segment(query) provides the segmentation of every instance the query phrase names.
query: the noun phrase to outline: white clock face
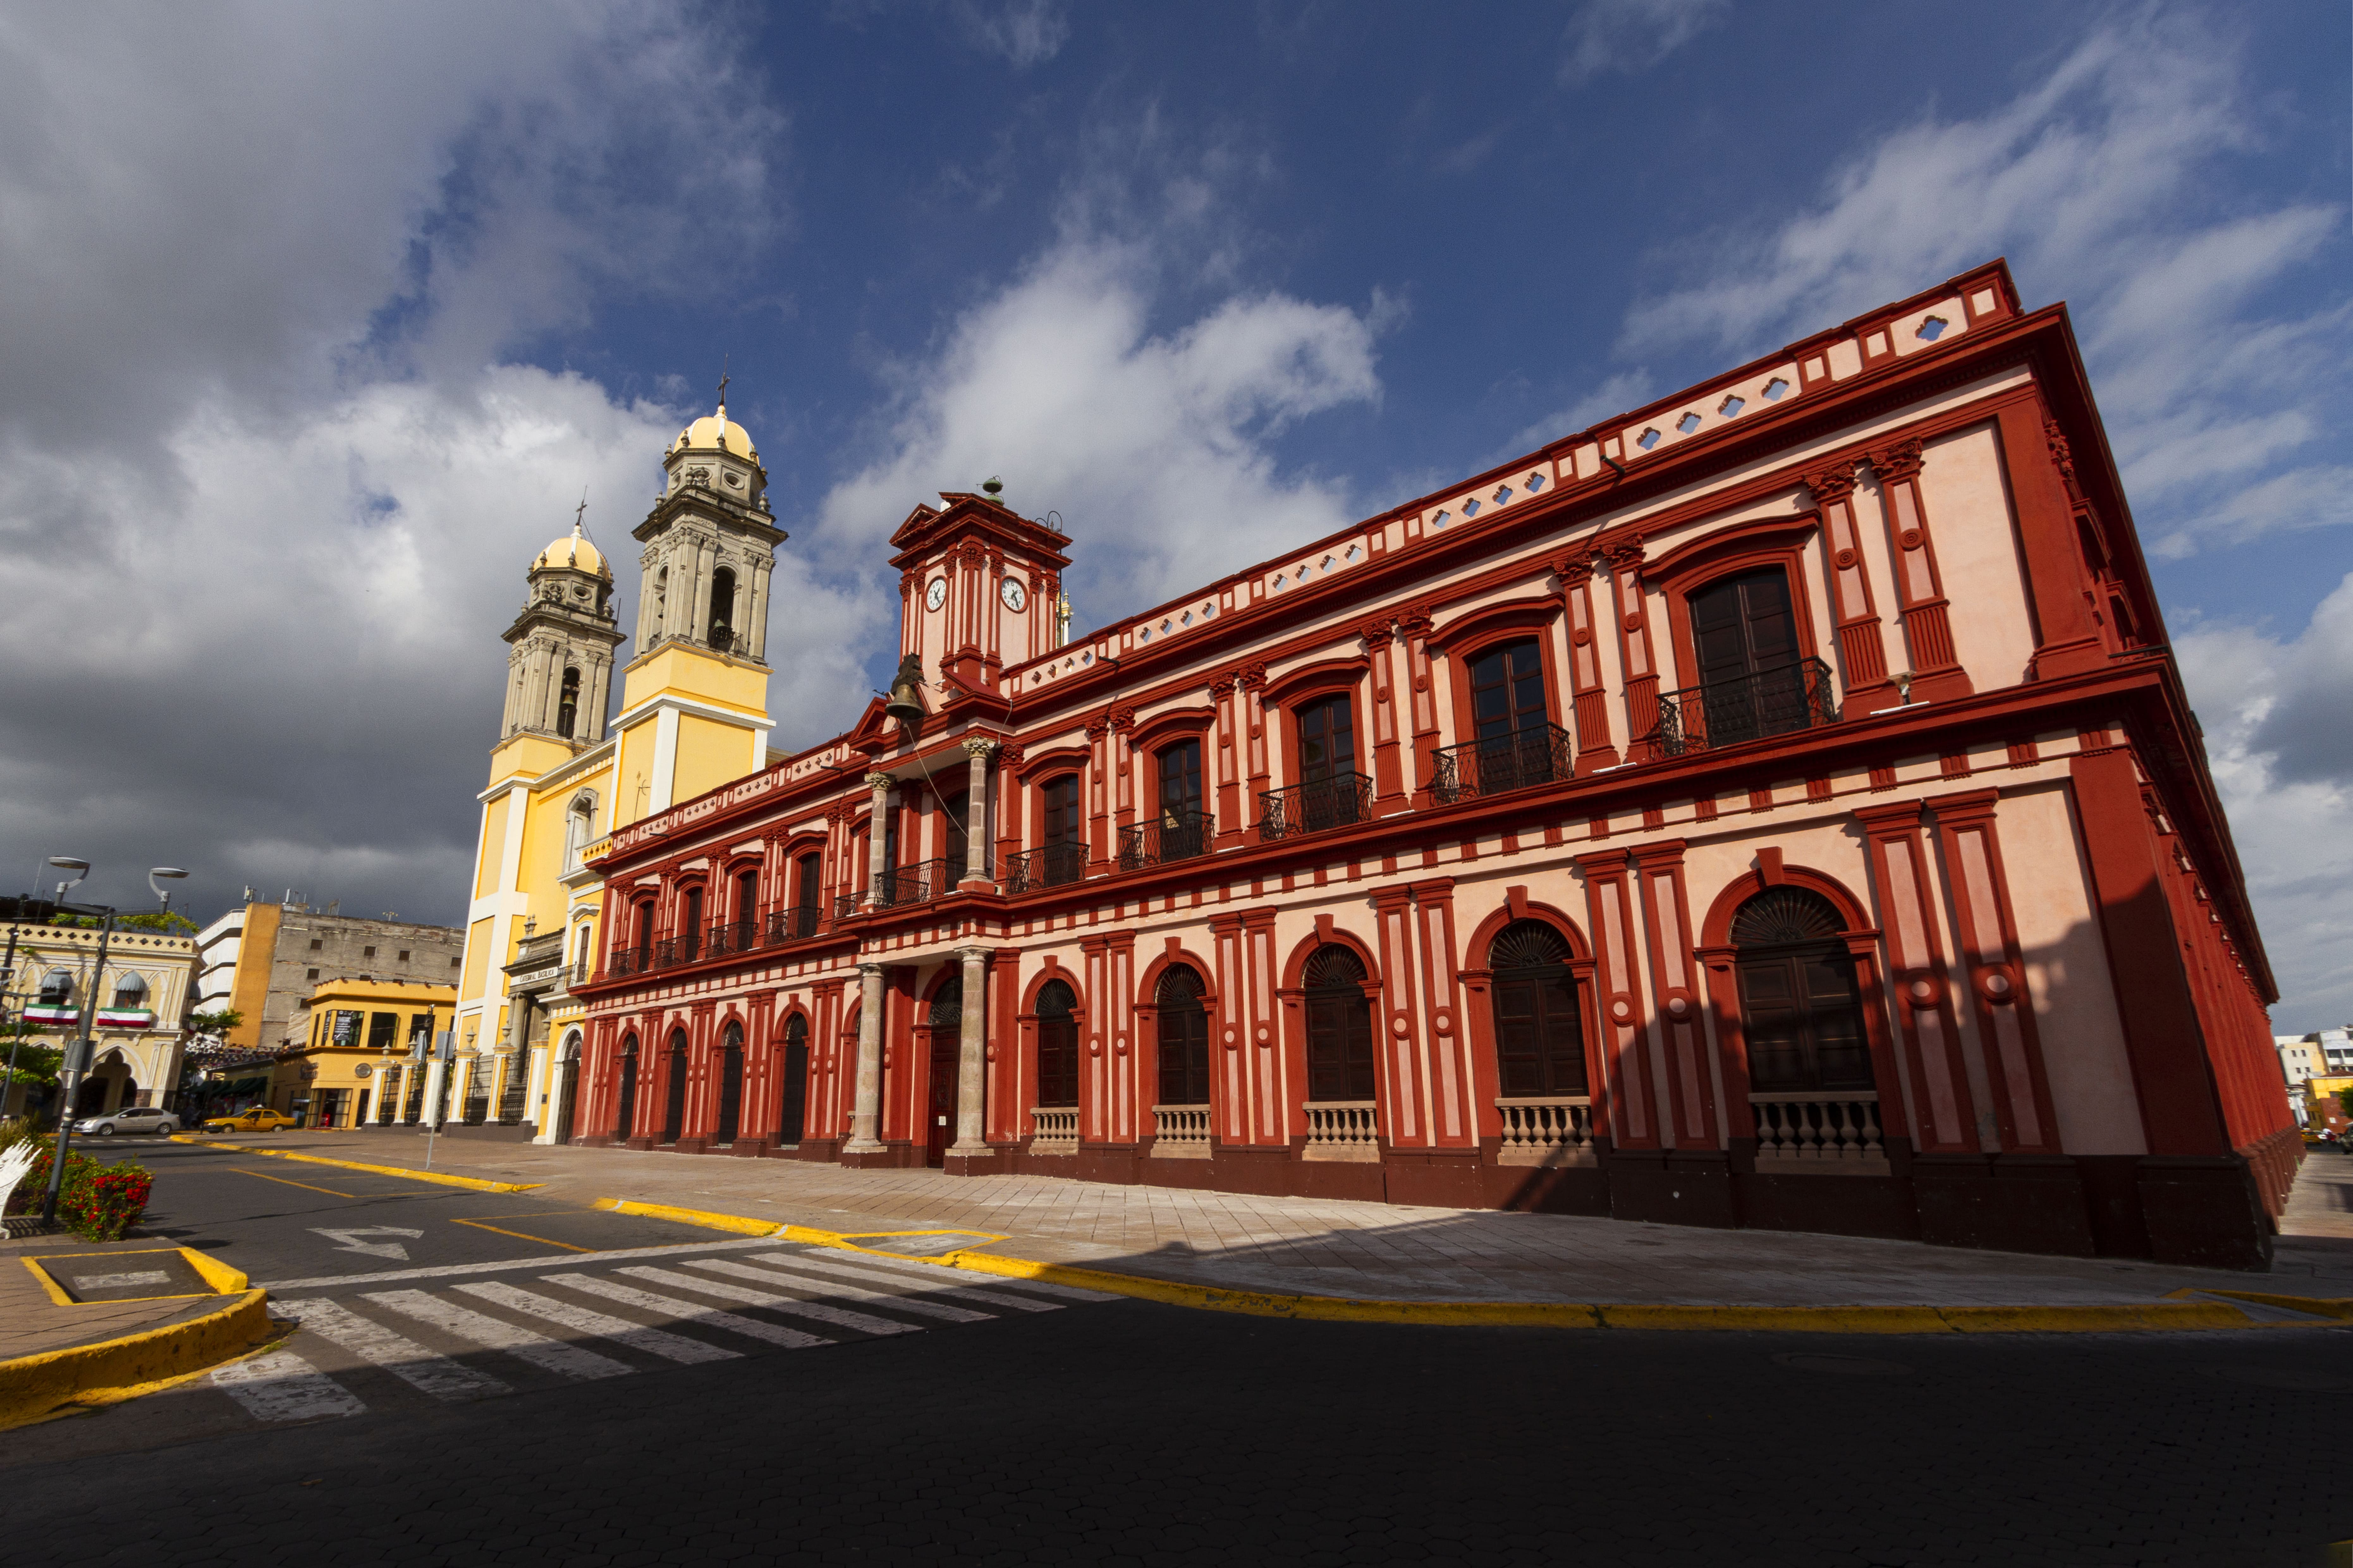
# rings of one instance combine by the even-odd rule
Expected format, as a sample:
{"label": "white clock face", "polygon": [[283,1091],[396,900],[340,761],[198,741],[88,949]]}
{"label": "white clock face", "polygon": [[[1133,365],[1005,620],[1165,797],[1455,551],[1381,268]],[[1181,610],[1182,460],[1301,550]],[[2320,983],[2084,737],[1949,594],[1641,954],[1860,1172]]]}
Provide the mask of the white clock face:
{"label": "white clock face", "polygon": [[1014,578],[1008,577],[1002,582],[1000,592],[1001,600],[1007,607],[1017,612],[1021,611],[1026,602],[1026,593],[1021,584]]}
{"label": "white clock face", "polygon": [[925,596],[926,607],[932,611],[937,611],[943,606],[947,592],[947,585],[944,578],[934,578],[929,584]]}

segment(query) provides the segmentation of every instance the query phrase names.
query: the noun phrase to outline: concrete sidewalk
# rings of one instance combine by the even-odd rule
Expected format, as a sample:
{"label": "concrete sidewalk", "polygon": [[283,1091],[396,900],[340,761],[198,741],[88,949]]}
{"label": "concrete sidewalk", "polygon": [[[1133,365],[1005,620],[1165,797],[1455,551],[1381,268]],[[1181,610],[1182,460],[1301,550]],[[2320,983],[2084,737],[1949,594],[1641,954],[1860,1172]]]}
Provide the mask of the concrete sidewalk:
{"label": "concrete sidewalk", "polygon": [[[439,1141],[434,1169],[493,1180],[543,1184],[544,1195],[575,1202],[617,1198],[756,1217],[839,1232],[957,1229],[999,1237],[987,1251],[1217,1288],[1382,1300],[1631,1303],[1764,1306],[2000,1306],[2144,1303],[2184,1290],[2266,1290],[2290,1296],[2353,1297],[2353,1226],[2281,1237],[2274,1271],[2263,1276],[2112,1259],[2057,1258],[1802,1233],[1707,1230],[1579,1217],[1428,1208],[1095,1184],[1038,1176],[947,1177],[934,1171],[855,1170],[827,1164],[491,1142],[458,1137]],[[273,1137],[269,1148],[410,1168],[424,1164],[425,1139],[403,1128]],[[2316,1153],[2299,1185],[2296,1209],[2353,1220],[2331,1183],[2341,1173],[2353,1197],[2353,1159]]]}
{"label": "concrete sidewalk", "polygon": [[39,1257],[151,1251],[172,1243],[136,1237],[97,1246],[66,1234],[0,1242],[0,1364],[47,1352],[98,1343],[199,1317],[220,1307],[219,1296],[58,1305],[22,1259]]}

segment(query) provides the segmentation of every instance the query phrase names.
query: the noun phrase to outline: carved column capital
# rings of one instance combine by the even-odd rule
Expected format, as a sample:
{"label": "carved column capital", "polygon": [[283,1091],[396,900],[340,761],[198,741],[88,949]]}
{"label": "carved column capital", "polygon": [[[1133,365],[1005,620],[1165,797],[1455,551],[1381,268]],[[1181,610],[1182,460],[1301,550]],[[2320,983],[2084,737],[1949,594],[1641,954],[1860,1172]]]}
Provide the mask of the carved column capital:
{"label": "carved column capital", "polygon": [[868,788],[878,795],[885,794],[896,785],[896,782],[890,774],[876,771],[864,776],[863,782]]}
{"label": "carved column capital", "polygon": [[1894,483],[1917,478],[1923,465],[1923,441],[1917,437],[1911,437],[1869,452],[1867,460],[1884,482]]}
{"label": "carved column capital", "polygon": [[981,737],[968,737],[963,741],[962,746],[968,757],[985,761],[998,750],[998,742],[992,738]]}
{"label": "carved column capital", "polygon": [[1848,499],[1855,489],[1855,478],[1852,462],[1841,466],[1828,468],[1803,475],[1802,481],[1820,503],[1826,505]]}

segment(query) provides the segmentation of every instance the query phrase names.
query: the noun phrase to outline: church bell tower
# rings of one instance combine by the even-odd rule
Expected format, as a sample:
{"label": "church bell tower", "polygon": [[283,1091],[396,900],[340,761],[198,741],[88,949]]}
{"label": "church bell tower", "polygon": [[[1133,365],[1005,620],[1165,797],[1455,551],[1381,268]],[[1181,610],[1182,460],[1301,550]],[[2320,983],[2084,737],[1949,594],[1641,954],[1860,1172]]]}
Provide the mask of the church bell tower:
{"label": "church bell tower", "polygon": [[761,769],[766,762],[768,665],[765,659],[770,583],[776,548],[788,536],[776,526],[765,500],[766,476],[746,430],[726,416],[723,380],[717,413],[691,422],[664,455],[664,491],[632,536],[642,544],[637,654],[626,668],[617,731],[621,747],[615,823],[621,826]]}
{"label": "church bell tower", "polygon": [[[498,752],[515,752],[492,769],[494,779],[518,768],[533,773],[602,740],[615,651],[627,637],[617,630],[611,569],[594,542],[586,538],[576,512],[574,531],[543,550],[529,567],[527,601],[502,637],[510,645],[509,677]],[[544,752],[526,760],[522,752]]]}

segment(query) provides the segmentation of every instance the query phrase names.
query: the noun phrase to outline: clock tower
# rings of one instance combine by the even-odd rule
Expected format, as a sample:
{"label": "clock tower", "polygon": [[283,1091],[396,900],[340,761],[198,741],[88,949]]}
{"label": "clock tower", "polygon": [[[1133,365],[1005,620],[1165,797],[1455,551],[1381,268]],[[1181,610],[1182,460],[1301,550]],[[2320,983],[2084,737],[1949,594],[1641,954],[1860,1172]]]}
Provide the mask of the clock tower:
{"label": "clock tower", "polygon": [[1044,655],[1060,644],[1060,574],[1069,563],[1066,536],[1047,524],[1022,517],[997,500],[997,481],[990,480],[982,493],[942,492],[943,509],[920,504],[892,537],[892,564],[902,570],[902,655],[920,658],[927,679],[939,673],[973,690],[999,696],[1003,670]]}

